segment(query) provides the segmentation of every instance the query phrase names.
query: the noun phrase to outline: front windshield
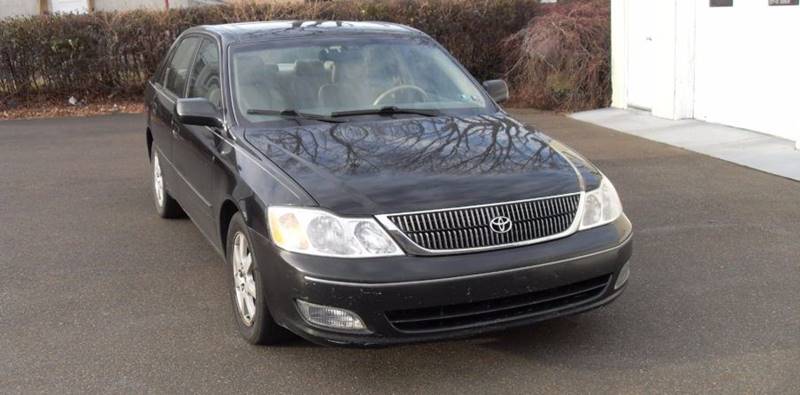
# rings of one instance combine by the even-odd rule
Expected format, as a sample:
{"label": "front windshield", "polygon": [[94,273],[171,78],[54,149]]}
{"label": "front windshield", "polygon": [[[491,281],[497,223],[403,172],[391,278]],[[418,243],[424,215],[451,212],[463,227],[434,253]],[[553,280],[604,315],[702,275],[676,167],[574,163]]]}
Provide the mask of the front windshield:
{"label": "front windshield", "polygon": [[483,112],[490,109],[491,104],[477,86],[448,55],[427,38],[394,38],[388,39],[368,39],[340,38],[336,40],[305,42],[295,40],[252,46],[234,48],[231,57],[231,77],[234,103],[239,119],[255,124],[281,118],[262,111],[292,111],[299,113],[325,115],[351,111],[376,110],[387,107],[448,112]]}

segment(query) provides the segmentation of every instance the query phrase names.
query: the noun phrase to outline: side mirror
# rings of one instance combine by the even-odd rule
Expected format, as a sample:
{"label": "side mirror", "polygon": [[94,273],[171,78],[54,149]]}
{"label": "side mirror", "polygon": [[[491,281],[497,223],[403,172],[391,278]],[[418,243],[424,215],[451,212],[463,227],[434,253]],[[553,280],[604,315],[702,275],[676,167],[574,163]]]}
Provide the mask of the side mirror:
{"label": "side mirror", "polygon": [[483,86],[495,102],[500,103],[507,101],[509,98],[509,89],[507,83],[503,80],[490,80],[483,82]]}
{"label": "side mirror", "polygon": [[186,98],[184,99],[178,99],[176,105],[176,114],[179,121],[186,125],[206,126],[215,127],[223,127],[223,122],[219,112],[211,102],[205,98]]}

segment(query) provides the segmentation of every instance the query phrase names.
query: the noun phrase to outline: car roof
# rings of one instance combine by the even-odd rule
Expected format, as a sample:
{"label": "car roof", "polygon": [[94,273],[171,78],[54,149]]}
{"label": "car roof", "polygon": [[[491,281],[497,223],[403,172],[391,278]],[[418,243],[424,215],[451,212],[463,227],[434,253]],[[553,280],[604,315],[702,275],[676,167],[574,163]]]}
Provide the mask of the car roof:
{"label": "car roof", "polygon": [[325,37],[366,34],[377,35],[387,35],[426,36],[422,32],[413,28],[403,25],[385,22],[331,21],[311,21],[298,20],[290,21],[249,22],[213,25],[201,25],[189,29],[184,33],[199,32],[197,31],[212,33],[227,43],[254,41],[318,35],[323,33]]}

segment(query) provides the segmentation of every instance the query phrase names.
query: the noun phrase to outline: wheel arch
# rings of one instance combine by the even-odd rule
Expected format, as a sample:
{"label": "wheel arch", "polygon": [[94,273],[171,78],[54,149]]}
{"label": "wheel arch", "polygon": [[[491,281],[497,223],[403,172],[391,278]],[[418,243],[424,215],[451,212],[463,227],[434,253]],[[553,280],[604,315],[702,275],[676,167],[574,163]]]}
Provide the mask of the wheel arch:
{"label": "wheel arch", "polygon": [[149,159],[151,159],[152,152],[153,138],[151,130],[148,126],[146,130],[146,134],[147,154]]}
{"label": "wheel arch", "polygon": [[227,236],[230,223],[233,216],[240,211],[237,205],[230,199],[226,199],[221,206],[219,214],[219,234],[222,253],[227,254]]}

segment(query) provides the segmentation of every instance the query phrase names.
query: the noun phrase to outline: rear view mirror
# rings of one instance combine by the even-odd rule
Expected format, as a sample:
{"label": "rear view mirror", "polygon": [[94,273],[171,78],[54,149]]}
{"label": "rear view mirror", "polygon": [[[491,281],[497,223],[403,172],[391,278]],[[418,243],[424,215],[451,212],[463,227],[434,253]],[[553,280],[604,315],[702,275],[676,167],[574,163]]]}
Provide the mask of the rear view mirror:
{"label": "rear view mirror", "polygon": [[503,80],[490,80],[483,82],[483,86],[495,102],[500,103],[508,100],[509,96],[509,89],[507,83]]}
{"label": "rear view mirror", "polygon": [[223,122],[217,109],[207,98],[186,98],[184,99],[178,99],[176,105],[176,114],[178,119],[182,124],[191,125],[217,127],[222,127]]}

